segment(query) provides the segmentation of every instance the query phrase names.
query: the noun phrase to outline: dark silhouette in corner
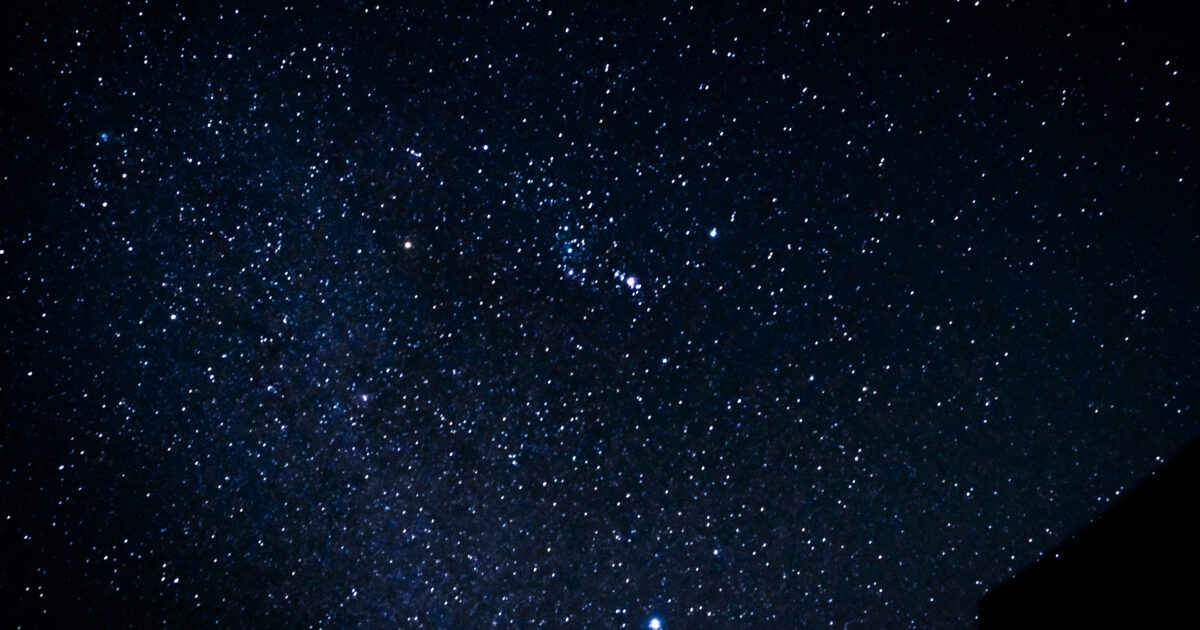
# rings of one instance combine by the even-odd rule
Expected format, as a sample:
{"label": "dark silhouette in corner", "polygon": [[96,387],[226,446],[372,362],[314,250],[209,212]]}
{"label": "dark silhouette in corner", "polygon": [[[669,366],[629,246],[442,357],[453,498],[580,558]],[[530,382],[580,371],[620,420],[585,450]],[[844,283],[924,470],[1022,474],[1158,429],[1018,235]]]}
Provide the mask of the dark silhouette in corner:
{"label": "dark silhouette in corner", "polygon": [[1199,438],[1078,534],[1006,582],[990,590],[980,601],[978,617],[979,630],[1045,627],[1164,627],[1194,623],[1195,602],[1200,593],[1198,541],[1200,528],[1200,442]]}

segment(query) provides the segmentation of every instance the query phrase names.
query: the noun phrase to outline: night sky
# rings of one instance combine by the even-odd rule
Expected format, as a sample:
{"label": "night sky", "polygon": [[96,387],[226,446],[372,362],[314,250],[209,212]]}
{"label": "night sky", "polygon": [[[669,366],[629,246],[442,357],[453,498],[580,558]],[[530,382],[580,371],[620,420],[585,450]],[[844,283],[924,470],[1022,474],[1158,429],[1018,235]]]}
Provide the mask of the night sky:
{"label": "night sky", "polygon": [[0,62],[0,599],[8,625],[59,626],[466,628],[953,628],[971,625],[980,596],[1071,536],[1200,433],[1198,414],[1200,86],[1192,20],[1161,3],[884,2],[867,4],[440,3],[404,10],[350,2],[349,6],[181,9],[158,3],[92,7],[17,1],[3,20]]}

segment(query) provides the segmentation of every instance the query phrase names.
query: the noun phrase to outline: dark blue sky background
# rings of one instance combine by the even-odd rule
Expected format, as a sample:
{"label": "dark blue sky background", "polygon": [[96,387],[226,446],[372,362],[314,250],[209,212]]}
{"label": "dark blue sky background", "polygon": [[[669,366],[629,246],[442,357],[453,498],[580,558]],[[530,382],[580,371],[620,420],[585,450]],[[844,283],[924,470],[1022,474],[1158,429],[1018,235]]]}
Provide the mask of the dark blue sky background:
{"label": "dark blue sky background", "polygon": [[983,3],[636,5],[522,3],[189,9],[17,3],[3,27],[0,276],[0,595],[18,623],[254,627],[646,627],[657,617],[665,628],[949,628],[970,625],[979,596],[1070,536],[1200,432],[1197,417],[1198,89],[1193,20],[1154,3]]}

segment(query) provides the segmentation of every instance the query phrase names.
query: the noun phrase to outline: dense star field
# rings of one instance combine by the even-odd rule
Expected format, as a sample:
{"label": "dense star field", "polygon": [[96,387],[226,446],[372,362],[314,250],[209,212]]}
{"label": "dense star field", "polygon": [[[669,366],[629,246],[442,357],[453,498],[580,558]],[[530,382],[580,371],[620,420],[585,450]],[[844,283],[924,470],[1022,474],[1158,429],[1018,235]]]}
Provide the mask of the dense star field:
{"label": "dense star field", "polygon": [[970,626],[981,595],[1077,531],[1200,432],[1197,415],[1200,98],[1193,20],[1147,3],[984,3],[770,4],[492,3],[183,9],[158,3],[90,7],[17,1],[2,27],[0,302],[0,604],[14,625],[437,628],[950,628]]}

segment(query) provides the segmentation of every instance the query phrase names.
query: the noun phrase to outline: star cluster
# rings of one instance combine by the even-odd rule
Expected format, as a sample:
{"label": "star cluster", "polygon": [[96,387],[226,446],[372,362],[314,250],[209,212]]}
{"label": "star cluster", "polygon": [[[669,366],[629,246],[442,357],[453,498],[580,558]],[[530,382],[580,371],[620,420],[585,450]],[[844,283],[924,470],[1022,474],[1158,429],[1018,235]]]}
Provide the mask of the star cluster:
{"label": "star cluster", "polygon": [[80,619],[115,626],[368,627],[961,627],[971,622],[979,596],[1076,531],[1200,431],[1197,420],[1198,71],[1187,19],[1146,6],[985,2],[952,3],[646,5],[634,8],[593,3],[417,3],[406,10],[377,6],[176,9],[156,2],[94,7],[18,3],[4,28],[1,189],[6,208],[0,243],[0,570],[4,608],[28,628]]}

